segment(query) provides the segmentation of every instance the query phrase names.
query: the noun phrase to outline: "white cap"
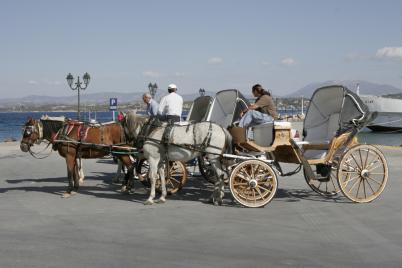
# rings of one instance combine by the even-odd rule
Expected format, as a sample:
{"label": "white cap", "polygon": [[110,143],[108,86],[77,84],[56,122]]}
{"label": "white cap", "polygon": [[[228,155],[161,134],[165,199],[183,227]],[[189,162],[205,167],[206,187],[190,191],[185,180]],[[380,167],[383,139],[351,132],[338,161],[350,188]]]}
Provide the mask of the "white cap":
{"label": "white cap", "polygon": [[168,87],[168,89],[177,89],[177,86],[174,84],[169,84]]}

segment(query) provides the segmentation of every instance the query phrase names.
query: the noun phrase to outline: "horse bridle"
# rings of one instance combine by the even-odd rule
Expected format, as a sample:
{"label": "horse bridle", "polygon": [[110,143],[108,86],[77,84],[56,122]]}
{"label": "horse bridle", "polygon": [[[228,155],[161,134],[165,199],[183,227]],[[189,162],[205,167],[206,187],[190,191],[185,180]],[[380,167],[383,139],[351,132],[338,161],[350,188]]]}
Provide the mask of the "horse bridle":
{"label": "horse bridle", "polygon": [[[33,145],[33,143],[39,144],[42,140],[43,133],[40,133],[43,131],[41,131],[42,129],[40,125],[40,122],[36,120],[34,120],[34,124],[32,125],[26,125],[22,127],[22,133],[23,137],[29,137],[28,140],[32,143],[27,143],[25,144],[32,145]],[[38,136],[38,139],[34,142],[32,142],[31,135],[34,134],[35,132]]]}
{"label": "horse bridle", "polygon": [[[32,125],[24,126],[22,127],[23,137],[29,137],[27,142],[21,142],[28,145],[28,151],[34,158],[41,159],[48,157],[51,153],[52,151],[51,149],[50,153],[44,156],[37,156],[42,153],[50,146],[51,142],[49,142],[47,146],[42,150],[39,152],[34,152],[30,149],[34,143],[39,144],[42,142],[43,138],[43,128],[41,125],[40,121],[34,120],[35,123]],[[36,141],[32,141],[31,136],[31,135],[35,133],[38,135],[38,139]]]}

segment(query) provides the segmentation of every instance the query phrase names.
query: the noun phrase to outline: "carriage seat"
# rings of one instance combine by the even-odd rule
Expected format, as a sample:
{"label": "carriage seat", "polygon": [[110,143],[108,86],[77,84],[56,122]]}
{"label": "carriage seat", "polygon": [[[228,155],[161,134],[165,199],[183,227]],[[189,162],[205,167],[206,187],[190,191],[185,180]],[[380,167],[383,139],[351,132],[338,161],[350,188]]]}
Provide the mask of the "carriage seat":
{"label": "carriage seat", "polygon": [[309,159],[321,159],[325,157],[328,151],[331,140],[335,137],[339,128],[339,124],[340,114],[338,113],[332,113],[327,119],[324,123],[314,127],[307,129],[307,134],[304,140],[307,144],[303,146],[304,152],[303,156]]}

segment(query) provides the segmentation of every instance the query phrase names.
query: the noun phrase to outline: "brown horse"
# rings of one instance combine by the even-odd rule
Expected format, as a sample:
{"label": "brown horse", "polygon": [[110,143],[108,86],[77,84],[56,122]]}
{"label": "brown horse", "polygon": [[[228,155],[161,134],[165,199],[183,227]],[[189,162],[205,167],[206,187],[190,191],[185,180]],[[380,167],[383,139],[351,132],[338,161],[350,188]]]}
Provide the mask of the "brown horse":
{"label": "brown horse", "polygon": [[[53,143],[53,138],[59,130],[63,127],[66,122],[65,117],[63,116],[56,117],[42,116],[40,121],[41,123],[37,125],[37,131],[39,134],[39,139],[35,140],[35,144],[39,144],[43,141],[47,141],[49,143]],[[82,185],[85,176],[83,170],[82,163],[82,159],[77,159],[76,170],[79,176],[79,181]],[[29,151],[34,158],[41,159],[46,158],[48,155],[44,157],[38,157],[36,153],[32,152],[27,145],[22,144],[21,150],[25,152]],[[31,133],[36,127],[24,127],[24,131],[23,135],[27,136],[27,134]],[[31,123],[33,123],[31,117],[30,119]]]}
{"label": "brown horse", "polygon": [[122,127],[119,123],[97,124],[91,124],[75,121],[67,121],[61,129],[56,134],[50,130],[51,125],[42,120],[35,120],[31,118],[25,123],[23,135],[20,146],[21,150],[25,152],[29,151],[30,147],[39,140],[43,138],[49,139],[53,144],[53,149],[57,150],[61,156],[65,158],[67,166],[68,188],[62,197],[68,197],[77,192],[79,185],[79,177],[76,170],[77,160],[79,158],[87,159],[92,158],[100,158],[115,153],[117,156],[129,170],[133,170],[134,166],[130,158],[130,149],[125,143],[125,136]]}

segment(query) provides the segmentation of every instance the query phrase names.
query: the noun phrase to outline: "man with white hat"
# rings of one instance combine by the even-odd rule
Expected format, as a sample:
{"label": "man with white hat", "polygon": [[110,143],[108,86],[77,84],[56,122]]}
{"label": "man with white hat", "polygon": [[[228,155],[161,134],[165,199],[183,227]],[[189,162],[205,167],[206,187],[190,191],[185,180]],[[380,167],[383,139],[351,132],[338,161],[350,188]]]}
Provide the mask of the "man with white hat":
{"label": "man with white hat", "polygon": [[165,121],[176,122],[180,122],[182,111],[183,102],[183,98],[179,95],[176,92],[178,87],[174,84],[169,84],[168,89],[169,94],[163,97],[160,102],[158,110],[158,115],[159,113],[160,120]]}

